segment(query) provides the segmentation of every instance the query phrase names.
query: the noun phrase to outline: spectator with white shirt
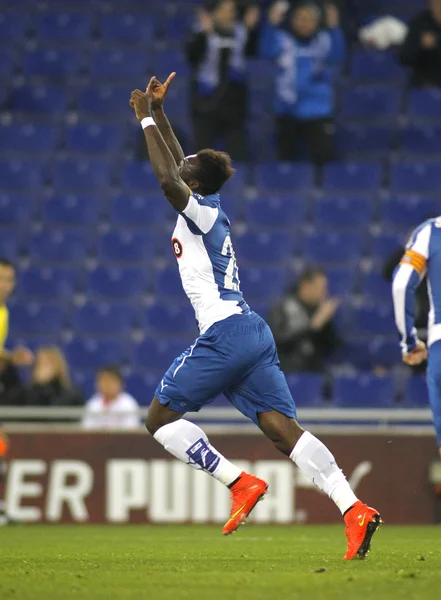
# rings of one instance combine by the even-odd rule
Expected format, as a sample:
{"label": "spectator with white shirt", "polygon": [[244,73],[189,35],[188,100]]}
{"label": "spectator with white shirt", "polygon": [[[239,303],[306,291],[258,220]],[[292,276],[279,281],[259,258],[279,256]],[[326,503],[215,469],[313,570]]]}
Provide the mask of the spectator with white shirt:
{"label": "spectator with white shirt", "polygon": [[134,397],[124,391],[124,379],[119,369],[116,366],[110,365],[99,370],[96,381],[96,392],[86,404],[86,410],[82,424],[84,428],[93,429],[135,429],[139,427],[140,423],[138,415],[139,406]]}

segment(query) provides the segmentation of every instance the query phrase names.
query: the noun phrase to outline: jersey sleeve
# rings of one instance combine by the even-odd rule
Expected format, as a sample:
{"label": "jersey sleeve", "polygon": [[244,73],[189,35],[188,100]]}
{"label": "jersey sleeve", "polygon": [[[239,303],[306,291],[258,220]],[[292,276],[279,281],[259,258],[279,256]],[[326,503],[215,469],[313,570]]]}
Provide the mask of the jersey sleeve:
{"label": "jersey sleeve", "polygon": [[393,281],[393,298],[395,318],[395,322],[401,338],[401,345],[402,353],[406,354],[414,349],[418,341],[417,333],[414,323],[415,299],[415,292],[425,272],[429,254],[430,241],[432,225],[429,223],[417,229],[411,236],[404,254],[394,274]]}
{"label": "jersey sleeve", "polygon": [[217,219],[219,212],[218,208],[204,205],[199,202],[193,195],[190,195],[187,206],[181,213],[184,217],[195,225],[197,229],[197,233],[204,234],[208,233],[210,231]]}

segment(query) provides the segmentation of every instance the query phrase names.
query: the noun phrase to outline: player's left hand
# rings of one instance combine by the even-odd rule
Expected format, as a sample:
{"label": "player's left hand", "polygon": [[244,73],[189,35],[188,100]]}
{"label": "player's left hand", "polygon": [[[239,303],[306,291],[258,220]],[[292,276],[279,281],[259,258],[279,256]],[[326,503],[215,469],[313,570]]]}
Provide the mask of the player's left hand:
{"label": "player's left hand", "polygon": [[134,110],[137,118],[140,122],[144,118],[150,116],[151,110],[150,100],[147,94],[137,89],[137,90],[132,91],[131,96],[129,103]]}
{"label": "player's left hand", "polygon": [[27,348],[23,347],[17,347],[12,351],[11,356],[12,361],[15,365],[20,366],[29,366],[33,363],[34,359],[34,355],[33,355],[32,351]]}
{"label": "player's left hand", "polygon": [[153,111],[162,108],[166,96],[170,85],[172,81],[176,76],[176,72],[172,72],[167,79],[163,84],[155,77],[151,79],[146,90],[146,94],[148,95],[150,102],[151,108]]}
{"label": "player's left hand", "polygon": [[414,349],[410,352],[401,356],[404,363],[411,366],[415,366],[420,364],[426,360],[428,355],[426,345],[423,341],[418,341]]}

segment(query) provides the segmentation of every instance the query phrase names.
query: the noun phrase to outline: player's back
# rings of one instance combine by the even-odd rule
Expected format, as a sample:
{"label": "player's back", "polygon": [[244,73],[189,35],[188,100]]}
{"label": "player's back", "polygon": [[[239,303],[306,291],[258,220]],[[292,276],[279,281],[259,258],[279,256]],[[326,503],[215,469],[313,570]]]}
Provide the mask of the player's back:
{"label": "player's back", "polygon": [[239,314],[249,311],[240,289],[239,274],[231,238],[230,223],[220,204],[219,194],[214,194],[203,197],[197,194],[192,194],[184,211],[179,214],[172,240],[172,247],[178,264],[183,287],[194,308],[201,333],[205,332],[212,324],[235,314]]}

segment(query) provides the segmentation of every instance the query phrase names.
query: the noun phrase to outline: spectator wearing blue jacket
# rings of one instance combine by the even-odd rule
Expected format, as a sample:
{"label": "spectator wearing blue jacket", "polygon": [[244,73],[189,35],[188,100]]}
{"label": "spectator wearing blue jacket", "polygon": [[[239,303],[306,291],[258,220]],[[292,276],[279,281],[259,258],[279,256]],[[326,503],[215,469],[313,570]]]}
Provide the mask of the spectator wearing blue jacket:
{"label": "spectator wearing blue jacket", "polygon": [[[344,36],[339,26],[339,11],[334,5],[326,5],[327,30],[320,27],[321,11],[316,4],[310,2],[297,4],[285,20],[287,2],[277,2],[268,10],[268,18],[261,31],[260,46],[260,56],[275,60],[277,67],[275,83],[275,103],[278,155],[279,160],[287,161],[303,159],[303,149],[307,143],[312,161],[320,165],[334,159],[334,109],[333,70],[344,62],[346,55],[346,48]],[[282,22],[286,22],[286,27],[282,27]]]}

